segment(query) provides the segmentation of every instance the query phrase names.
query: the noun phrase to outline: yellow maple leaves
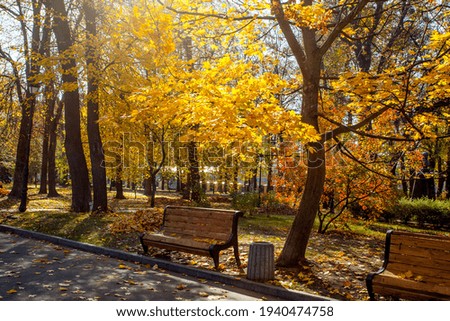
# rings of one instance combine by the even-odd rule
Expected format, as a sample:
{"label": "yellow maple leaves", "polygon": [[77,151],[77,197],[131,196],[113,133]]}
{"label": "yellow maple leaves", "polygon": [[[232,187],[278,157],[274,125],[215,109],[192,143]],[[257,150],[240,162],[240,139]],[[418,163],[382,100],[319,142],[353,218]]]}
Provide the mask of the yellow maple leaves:
{"label": "yellow maple leaves", "polygon": [[287,18],[293,21],[296,26],[301,27],[308,28],[324,32],[328,30],[327,26],[330,21],[332,17],[332,11],[324,6],[324,4],[320,1],[311,5],[305,5],[304,1],[287,4],[285,12]]}

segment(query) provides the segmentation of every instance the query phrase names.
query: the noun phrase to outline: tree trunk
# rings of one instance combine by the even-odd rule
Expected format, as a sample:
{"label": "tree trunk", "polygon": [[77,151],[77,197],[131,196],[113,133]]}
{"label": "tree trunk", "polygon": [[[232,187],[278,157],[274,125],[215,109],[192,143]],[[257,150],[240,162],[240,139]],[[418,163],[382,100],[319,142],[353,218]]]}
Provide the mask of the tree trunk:
{"label": "tree trunk", "polygon": [[[320,133],[318,121],[318,111],[320,76],[323,57],[344,29],[361,11],[370,0],[359,0],[344,18],[338,21],[331,32],[319,42],[318,37],[314,29],[306,27],[301,28],[301,38],[293,31],[291,23],[285,16],[282,2],[278,0],[272,0],[271,8],[283,34],[300,68],[303,77],[302,108],[302,121],[314,127]],[[323,136],[321,141],[309,145],[307,177],[298,212],[296,216],[283,249],[278,260],[278,266],[294,266],[305,259],[305,255],[308,242],[319,207],[321,197],[323,192],[326,172],[324,144],[326,137]],[[309,6],[313,5],[313,0],[303,0],[303,6]]]}
{"label": "tree trunk", "polygon": [[57,129],[60,119],[62,115],[62,110],[64,105],[62,101],[58,101],[58,105],[56,113],[52,120],[50,124],[49,133],[49,138],[48,161],[48,193],[47,197],[58,197],[60,196],[56,189],[56,157],[57,135]]}
{"label": "tree trunk", "polygon": [[[447,151],[447,161],[446,178],[446,184],[445,182],[446,188],[445,187],[446,192],[446,198],[450,200],[450,146]],[[449,131],[450,133],[450,128]]]}
{"label": "tree trunk", "polygon": [[28,91],[25,99],[21,106],[22,112],[20,127],[19,132],[18,143],[16,152],[16,156],[15,167],[13,178],[13,185],[9,195],[10,198],[20,198],[22,194],[22,187],[24,180],[24,173],[27,166],[28,159],[27,156],[27,151],[30,147],[30,138],[32,138],[28,136],[29,129],[32,125],[33,113],[30,112],[31,109],[29,105],[35,103],[30,100],[35,99]]}
{"label": "tree trunk", "polygon": [[151,172],[150,181],[150,187],[151,185],[150,194],[150,207],[153,208],[155,207],[156,190],[157,188],[156,173],[152,170]]}
{"label": "tree trunk", "polygon": [[[306,259],[305,255],[308,243],[317,213],[319,209],[320,201],[324,188],[326,171],[324,142],[320,141],[315,143],[310,144],[308,153],[307,166],[307,175],[305,185],[297,215],[296,215],[287,239],[282,251],[277,261],[278,266],[295,266]],[[303,90],[302,121],[307,124],[313,126],[320,133],[319,124],[318,112],[319,100],[319,92],[321,65],[321,57],[317,54],[314,55],[315,49],[315,36],[312,30],[303,31],[309,58],[308,67],[302,70],[303,76]]]}
{"label": "tree trunk", "polygon": [[188,147],[189,159],[190,168],[189,172],[190,180],[190,188],[191,192],[190,199],[195,202],[199,203],[201,200],[201,191],[200,178],[199,165],[197,151],[197,146],[195,142],[190,142]]}
{"label": "tree trunk", "polygon": [[[33,15],[33,25],[32,30],[31,49],[28,42],[28,33],[25,20],[20,21],[24,46],[24,50],[26,71],[26,80],[27,88],[25,94],[25,99],[22,98],[22,87],[19,73],[15,64],[10,61],[16,78],[15,81],[18,97],[21,107],[22,112],[16,156],[13,185],[8,197],[13,198],[26,197],[27,189],[28,171],[31,136],[35,104],[35,94],[30,92],[31,87],[35,82],[34,78],[40,73],[40,66],[33,61],[39,51],[40,41],[40,37],[41,17],[40,13],[42,4],[40,2],[32,1]],[[21,3],[18,1],[18,9],[20,14],[23,14]]]}
{"label": "tree trunk", "polygon": [[120,154],[116,154],[116,164],[118,164],[116,168],[116,174],[115,183],[116,193],[115,198],[118,199],[125,199],[126,197],[124,196],[123,189],[123,182],[122,178],[123,166],[122,160]]}
{"label": "tree trunk", "polygon": [[96,74],[99,70],[97,65],[98,61],[96,49],[93,43],[97,35],[96,22],[96,10],[93,6],[93,2],[88,1],[84,1],[83,6],[86,22],[86,28],[87,48],[86,52],[87,70],[88,83],[87,106],[88,112],[87,116],[89,145],[90,151],[91,169],[93,181],[93,211],[102,212],[108,212],[107,190],[105,161],[102,142],[99,125],[99,96],[98,79]]}
{"label": "tree trunk", "polygon": [[90,199],[90,190],[88,170],[82,143],[80,126],[81,122],[80,117],[80,98],[78,88],[77,76],[72,73],[78,69],[74,55],[67,57],[67,51],[72,47],[73,42],[69,25],[69,18],[63,0],[48,0],[44,3],[54,11],[54,32],[57,42],[57,46],[60,54],[65,54],[67,59],[63,60],[62,67],[64,71],[62,78],[63,83],[72,89],[66,90],[64,94],[64,103],[65,107],[64,111],[66,132],[65,139],[65,148],[68,161],[70,176],[72,184],[72,199],[71,210],[75,212],[88,212],[90,209],[89,205]]}
{"label": "tree trunk", "polygon": [[150,180],[149,178],[145,178],[143,183],[144,187],[144,195],[147,196],[151,196],[151,185]]}
{"label": "tree trunk", "polygon": [[232,163],[233,169],[233,192],[236,193],[240,192],[239,187],[238,177],[239,175],[238,160],[233,157]]}
{"label": "tree trunk", "polygon": [[[47,194],[48,174],[48,169],[50,130],[52,119],[54,112],[56,102],[56,98],[54,92],[54,85],[53,81],[49,81],[51,82],[45,86],[44,94],[44,98],[46,105],[46,112],[44,124],[43,140],[42,149],[41,172],[41,176],[39,194]],[[52,16],[50,10],[47,9],[43,29],[42,41],[40,51],[42,55],[48,58],[51,56],[50,49],[50,42],[51,30]]]}
{"label": "tree trunk", "polygon": [[[54,97],[46,99],[46,114],[45,118],[43,138],[42,151],[41,172],[41,176],[39,194],[47,194],[48,172],[49,149],[50,133],[50,128],[53,115],[54,115],[55,101]],[[53,93],[53,84],[49,84],[51,85],[47,86],[44,92],[46,97],[50,97]]]}
{"label": "tree trunk", "polygon": [[[278,266],[295,266],[304,261],[307,247],[310,236],[319,207],[321,197],[323,193],[326,173],[325,160],[325,150],[322,142],[310,143],[307,162],[307,176],[299,208],[288,236],[282,251],[277,261]],[[320,56],[313,60],[312,58],[308,70],[308,74],[304,73],[303,103],[302,110],[302,121],[312,126],[319,132],[318,113],[318,104],[320,73],[321,69]]]}

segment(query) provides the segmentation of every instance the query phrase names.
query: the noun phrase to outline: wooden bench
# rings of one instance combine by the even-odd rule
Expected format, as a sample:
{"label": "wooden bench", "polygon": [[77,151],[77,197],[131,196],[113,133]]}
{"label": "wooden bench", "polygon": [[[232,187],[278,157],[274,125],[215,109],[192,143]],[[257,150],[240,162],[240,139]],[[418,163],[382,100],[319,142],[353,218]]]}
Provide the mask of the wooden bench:
{"label": "wooden bench", "polygon": [[450,237],[438,236],[396,231],[389,230],[386,236],[385,253],[383,267],[377,272],[369,274],[366,279],[366,283],[371,301],[375,299],[375,293],[387,297],[410,300],[450,300]]}
{"label": "wooden bench", "polygon": [[217,270],[219,263],[219,252],[233,246],[237,266],[241,265],[239,256],[237,226],[238,228],[238,218],[244,214],[239,211],[218,209],[174,206],[167,206],[164,211],[163,222],[159,233],[145,233],[140,236],[141,243],[146,254],[149,247],[155,247],[213,257],[215,267]]}

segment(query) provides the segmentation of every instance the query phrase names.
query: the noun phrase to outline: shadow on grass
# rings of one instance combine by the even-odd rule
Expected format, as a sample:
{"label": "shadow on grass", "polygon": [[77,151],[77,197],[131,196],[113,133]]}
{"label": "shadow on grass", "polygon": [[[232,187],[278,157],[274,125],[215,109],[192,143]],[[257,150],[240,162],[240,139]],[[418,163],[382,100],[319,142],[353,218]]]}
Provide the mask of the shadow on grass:
{"label": "shadow on grass", "polygon": [[20,201],[20,199],[16,198],[10,198],[6,196],[0,198],[0,211],[2,210],[6,210],[17,209],[19,205]]}

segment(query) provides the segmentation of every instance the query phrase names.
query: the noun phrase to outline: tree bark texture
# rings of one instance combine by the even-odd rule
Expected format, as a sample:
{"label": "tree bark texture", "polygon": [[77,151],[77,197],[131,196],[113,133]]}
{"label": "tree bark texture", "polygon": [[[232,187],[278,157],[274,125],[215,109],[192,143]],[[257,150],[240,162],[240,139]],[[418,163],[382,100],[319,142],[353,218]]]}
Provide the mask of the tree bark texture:
{"label": "tree bark texture", "polygon": [[64,71],[62,78],[63,83],[68,87],[64,94],[64,113],[66,133],[65,138],[65,146],[72,186],[72,199],[71,210],[75,212],[87,212],[91,209],[89,205],[90,199],[90,188],[88,170],[82,143],[80,126],[81,122],[80,117],[80,98],[78,90],[77,76],[72,73],[77,70],[77,66],[75,58],[72,54],[68,54],[68,50],[72,47],[73,42],[69,25],[69,18],[63,0],[46,0],[45,5],[52,9],[55,13],[53,30],[57,41],[57,45],[59,53],[67,57],[62,63],[62,67]]}
{"label": "tree bark texture", "polygon": [[116,193],[115,198],[118,199],[125,199],[126,197],[124,196],[123,189],[123,179],[122,181],[123,164],[122,159],[120,154],[116,154],[116,172],[115,183]]}
{"label": "tree bark texture", "polygon": [[[25,94],[25,99],[22,98],[22,91],[20,77],[16,65],[12,63],[12,67],[16,78],[15,82],[19,99],[21,106],[21,119],[18,142],[16,153],[15,167],[13,185],[8,197],[13,198],[20,198],[24,190],[28,181],[28,169],[30,146],[36,95],[30,92],[32,85],[36,86],[35,82],[33,78],[39,74],[40,70],[39,65],[34,62],[33,58],[39,53],[40,41],[41,15],[40,13],[42,4],[40,2],[32,1],[33,9],[33,22],[31,40],[31,46],[30,48],[28,37],[28,32],[25,19],[20,21],[23,41],[24,45],[25,65],[26,80],[27,88]],[[21,2],[17,2],[20,15],[23,14]]]}
{"label": "tree bark texture", "polygon": [[107,184],[106,169],[104,165],[105,161],[101,136],[99,125],[99,92],[98,79],[96,75],[98,71],[98,59],[96,50],[94,43],[97,34],[96,21],[96,10],[92,1],[83,1],[86,24],[87,48],[86,52],[87,70],[88,84],[87,107],[88,111],[87,118],[88,127],[87,125],[90,152],[91,168],[93,183],[93,211],[104,212],[108,211]]}
{"label": "tree bark texture", "polygon": [[[41,166],[41,176],[39,194],[47,194],[49,158],[50,130],[51,123],[54,112],[56,101],[56,97],[54,87],[54,82],[50,80],[50,83],[45,86],[44,94],[45,108],[46,112],[45,114],[43,138]],[[49,58],[51,56],[50,49],[50,43],[52,16],[50,10],[47,8],[44,22],[42,39],[40,47],[40,54],[45,57]]]}
{"label": "tree bark texture", "polygon": [[63,107],[64,106],[63,102],[58,100],[56,112],[50,124],[49,131],[48,161],[48,192],[47,197],[58,197],[60,196],[56,189],[56,181],[57,177],[56,164],[56,158],[57,136],[57,131],[58,125],[62,115]]}
{"label": "tree bark texture", "polygon": [[[42,147],[41,170],[41,174],[39,194],[47,194],[48,174],[49,150],[50,132],[51,120],[53,116],[54,112],[55,103],[55,99],[53,97],[46,100],[46,112],[44,124],[43,140]],[[52,93],[46,87],[45,91],[47,96]]]}
{"label": "tree bark texture", "polygon": [[13,176],[13,185],[9,195],[10,198],[20,198],[21,196],[24,177],[24,172],[28,161],[27,156],[27,151],[30,147],[30,137],[28,136],[29,128],[32,127],[32,123],[33,113],[30,109],[30,105],[32,104],[31,100],[35,99],[27,90],[26,97],[22,103],[21,110],[21,119],[16,155],[15,168]]}

